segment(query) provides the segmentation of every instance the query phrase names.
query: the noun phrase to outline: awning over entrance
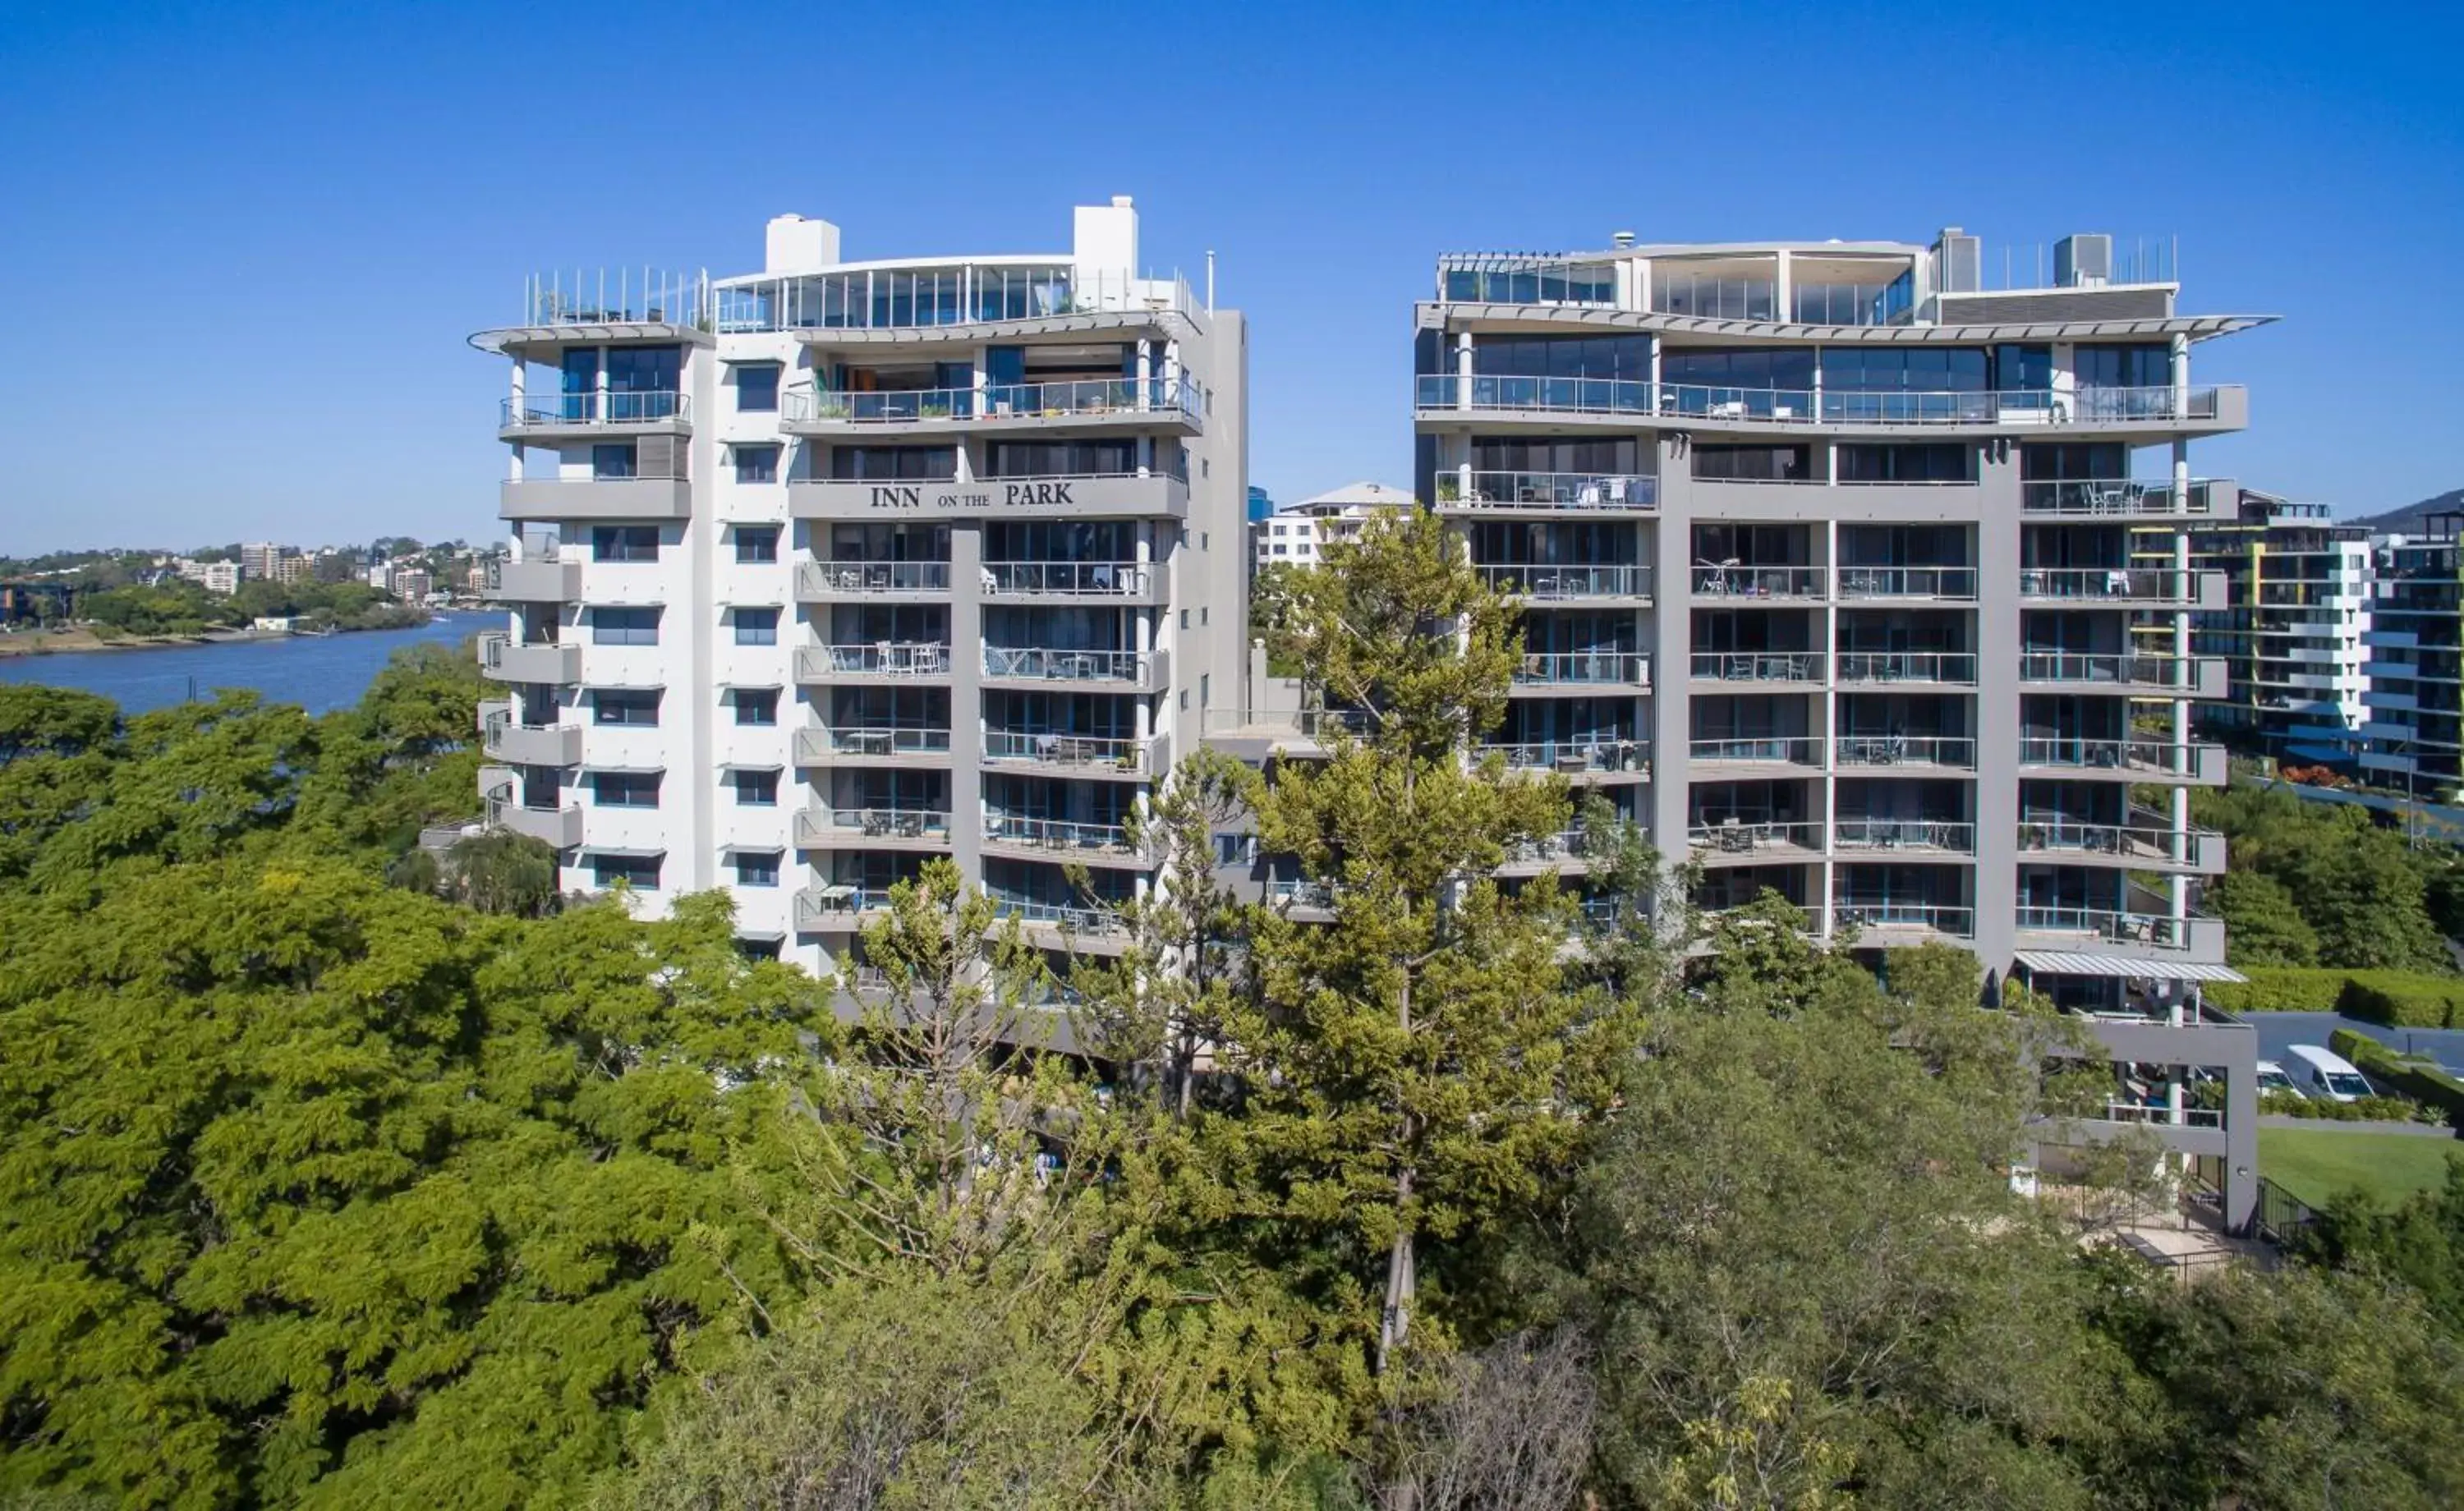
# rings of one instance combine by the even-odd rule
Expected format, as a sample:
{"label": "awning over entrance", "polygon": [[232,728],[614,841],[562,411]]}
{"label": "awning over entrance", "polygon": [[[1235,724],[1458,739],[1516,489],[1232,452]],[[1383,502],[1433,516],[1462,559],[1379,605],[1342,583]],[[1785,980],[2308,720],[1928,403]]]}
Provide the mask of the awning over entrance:
{"label": "awning over entrance", "polygon": [[2242,982],[2247,978],[2229,966],[2051,951],[2023,951],[2015,953],[2014,964],[2034,974],[2054,974],[2211,982]]}

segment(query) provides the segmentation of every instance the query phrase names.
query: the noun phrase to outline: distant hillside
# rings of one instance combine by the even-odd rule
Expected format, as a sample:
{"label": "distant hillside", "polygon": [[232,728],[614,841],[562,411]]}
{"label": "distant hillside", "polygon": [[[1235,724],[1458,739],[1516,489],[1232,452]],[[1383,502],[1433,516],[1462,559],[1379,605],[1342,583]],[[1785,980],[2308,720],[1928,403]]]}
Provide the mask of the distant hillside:
{"label": "distant hillside", "polygon": [[2464,511],[2464,488],[2458,488],[2402,508],[2346,522],[2366,526],[2376,532],[2398,533],[2419,533],[2421,517],[2433,512]]}

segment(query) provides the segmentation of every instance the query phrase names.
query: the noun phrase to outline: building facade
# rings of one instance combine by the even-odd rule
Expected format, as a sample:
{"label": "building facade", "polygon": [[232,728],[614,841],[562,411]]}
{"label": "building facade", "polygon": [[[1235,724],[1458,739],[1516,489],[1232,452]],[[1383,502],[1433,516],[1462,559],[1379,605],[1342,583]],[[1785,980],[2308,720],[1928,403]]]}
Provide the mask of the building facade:
{"label": "building facade", "polygon": [[1075,210],[1072,248],[1045,254],[844,261],[836,226],[788,215],[770,223],[761,271],[715,280],[632,274],[542,279],[527,291],[525,321],[472,339],[510,365],[498,433],[512,453],[500,509],[515,537],[489,587],[509,608],[509,629],[482,642],[483,668],[506,694],[483,708],[486,792],[497,821],[557,845],[570,888],[627,884],[645,909],[682,891],[729,887],[744,939],[823,973],[855,963],[857,934],[893,884],[941,855],[1053,943],[1066,924],[1101,951],[1113,925],[1065,874],[1082,865],[1097,900],[1149,886],[1152,866],[1126,844],[1122,821],[1176,755],[1193,748],[1211,700],[1238,706],[1244,665],[1247,338],[1242,318],[1142,270],[1135,208],[1126,198]]}
{"label": "building facade", "polygon": [[[2223,840],[2189,823],[2189,788],[2226,780],[2225,751],[2192,736],[2192,707],[2226,693],[2226,665],[2192,648],[2192,615],[2222,604],[2220,576],[2193,566],[2191,532],[2234,511],[2238,489],[2193,475],[2191,446],[2245,425],[2244,389],[2192,382],[2192,347],[2257,321],[2179,313],[2170,268],[2115,269],[2106,238],[2066,238],[2050,287],[1985,290],[1977,240],[1951,230],[1932,243],[1633,245],[1587,254],[1448,256],[1416,316],[1416,488],[1461,530],[1482,573],[1526,600],[1526,661],[1494,749],[1514,768],[1557,771],[1604,794],[1671,858],[1701,862],[1700,906],[1715,912],[1774,891],[1800,909],[1810,933],[1872,949],[1946,940],[2091,1018],[2122,1073],[2110,1125],[2165,1118],[2165,1141],[2234,1171],[2227,1202],[2238,1223],[2255,1192],[2250,1033],[2196,1004],[2195,981],[2228,977],[2221,923],[2196,908],[2199,880],[2224,869]],[[2150,1114],[2128,1066],[2154,1062],[2174,1106],[2193,1066],[2228,1074],[2230,1113]],[[2159,536],[2162,565],[2143,571],[2133,554]]]}
{"label": "building facade", "polygon": [[1414,507],[1417,501],[1409,491],[1364,480],[1275,510],[1258,525],[1254,544],[1255,565],[1315,566],[1326,544],[1356,536],[1368,518],[1378,510]]}
{"label": "building facade", "polygon": [[[2193,570],[2213,573],[2223,602],[2193,615],[2192,651],[2225,662],[2226,697],[2193,706],[2194,728],[2207,737],[2291,764],[2325,764],[2351,771],[2360,764],[2366,712],[2368,637],[2372,622],[2371,553],[2365,529],[2333,524],[2325,505],[2295,503],[2244,487],[2231,515],[2193,524],[2190,546]],[[2145,538],[2139,570],[2161,570],[2172,542],[2161,533]],[[2143,626],[2142,633],[2161,633],[2161,626]]]}
{"label": "building facade", "polygon": [[2427,799],[2464,788],[2464,513],[2428,515],[2421,534],[2390,535],[2374,545],[2371,623],[2367,635],[2367,691],[2362,764],[2367,778]]}

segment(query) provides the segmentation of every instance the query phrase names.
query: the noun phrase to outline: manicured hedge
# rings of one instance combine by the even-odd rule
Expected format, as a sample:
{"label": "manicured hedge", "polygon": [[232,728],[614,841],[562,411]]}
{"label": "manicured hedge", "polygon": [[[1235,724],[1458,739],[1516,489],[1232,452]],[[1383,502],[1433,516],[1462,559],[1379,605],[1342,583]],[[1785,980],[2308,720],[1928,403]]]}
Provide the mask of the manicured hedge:
{"label": "manicured hedge", "polygon": [[2357,1030],[2339,1028],[2330,1035],[2330,1047],[2375,1081],[2429,1106],[2444,1109],[2452,1126],[2464,1129],[2464,1083],[2430,1062],[2404,1058],[2379,1040]]}
{"label": "manicured hedge", "polygon": [[2392,971],[2346,971],[2339,968],[2241,967],[2247,983],[2214,982],[2204,989],[2205,998],[2231,1012],[2340,1011],[2367,1021],[2397,1027],[2464,1027],[2464,978]]}

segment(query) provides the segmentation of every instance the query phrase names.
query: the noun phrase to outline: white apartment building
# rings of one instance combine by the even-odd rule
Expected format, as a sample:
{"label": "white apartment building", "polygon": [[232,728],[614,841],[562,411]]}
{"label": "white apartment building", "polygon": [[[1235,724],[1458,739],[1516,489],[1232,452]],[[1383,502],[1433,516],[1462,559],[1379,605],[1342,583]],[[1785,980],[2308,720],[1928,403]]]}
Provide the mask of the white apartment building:
{"label": "white apartment building", "polygon": [[175,564],[180,578],[197,582],[209,593],[226,596],[235,593],[243,578],[241,564],[235,561],[203,562],[182,558]]}
{"label": "white apartment building", "polygon": [[[490,593],[509,606],[508,630],[482,641],[483,669],[505,695],[483,706],[484,786],[495,820],[557,846],[569,888],[627,884],[646,909],[686,890],[729,887],[744,940],[821,972],[852,962],[858,931],[894,883],[941,854],[1054,945],[1068,925],[1087,950],[1111,948],[1107,902],[1149,886],[1152,865],[1126,845],[1122,820],[1199,731],[1209,703],[1239,707],[1244,662],[1246,331],[1241,317],[1148,270],[1131,200],[1076,208],[1068,251],[847,260],[836,225],[788,214],[769,223],[762,267],[741,275],[550,274],[530,284],[522,322],[472,338],[509,364],[498,434],[511,450],[499,513],[514,528],[510,558],[491,564]],[[1091,899],[1068,881],[1084,865]]]}
{"label": "white apartment building", "polygon": [[1353,537],[1375,510],[1413,506],[1415,502],[1411,491],[1363,480],[1276,510],[1255,525],[1255,565],[1262,567],[1271,564],[1315,565],[1327,542]]}
{"label": "white apartment building", "polygon": [[238,560],[244,579],[253,580],[275,578],[276,564],[281,557],[281,547],[270,542],[244,543],[239,547]]}

